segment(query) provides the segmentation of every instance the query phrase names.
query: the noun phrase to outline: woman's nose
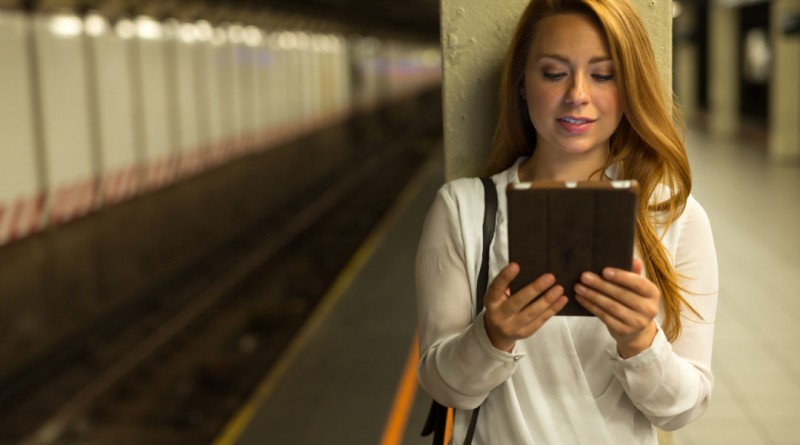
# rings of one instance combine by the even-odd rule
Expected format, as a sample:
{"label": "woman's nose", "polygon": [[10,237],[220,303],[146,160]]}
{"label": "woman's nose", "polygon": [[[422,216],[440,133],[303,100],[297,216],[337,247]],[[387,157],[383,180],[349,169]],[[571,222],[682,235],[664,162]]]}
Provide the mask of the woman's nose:
{"label": "woman's nose", "polygon": [[574,76],[569,88],[566,93],[565,99],[567,103],[578,105],[584,104],[589,101],[589,97],[587,81],[580,76]]}

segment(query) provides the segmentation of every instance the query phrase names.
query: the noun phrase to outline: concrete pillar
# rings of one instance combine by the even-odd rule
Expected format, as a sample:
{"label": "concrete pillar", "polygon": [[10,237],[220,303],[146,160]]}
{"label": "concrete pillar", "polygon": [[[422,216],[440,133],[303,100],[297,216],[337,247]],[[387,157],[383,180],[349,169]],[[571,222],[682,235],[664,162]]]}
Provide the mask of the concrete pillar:
{"label": "concrete pillar", "polygon": [[722,137],[732,137],[736,134],[739,123],[739,94],[740,90],[739,81],[738,48],[739,37],[737,9],[731,6],[725,6],[712,1],[709,12],[709,59],[708,91],[709,95],[709,128],[713,136]]}
{"label": "concrete pillar", "polygon": [[800,79],[800,34],[787,35],[783,33],[784,20],[791,14],[800,14],[800,3],[796,0],[774,0],[771,5],[770,29],[770,39],[773,43],[773,62],[772,77],[770,82],[769,137],[768,153],[770,158],[777,161],[800,160]]}
{"label": "concrete pillar", "polygon": [[[441,0],[441,29],[444,69],[444,145],[446,178],[451,179],[479,174],[491,147],[491,141],[496,121],[499,77],[507,46],[519,15],[529,0]],[[650,33],[651,40],[664,84],[671,95],[672,73],[672,0],[630,0],[638,9]]]}
{"label": "concrete pillar", "polygon": [[674,26],[675,42],[674,54],[675,76],[674,82],[676,95],[684,117],[687,122],[691,121],[697,114],[698,102],[698,74],[697,70],[698,60],[696,11],[693,4],[684,5],[682,12],[675,20]]}

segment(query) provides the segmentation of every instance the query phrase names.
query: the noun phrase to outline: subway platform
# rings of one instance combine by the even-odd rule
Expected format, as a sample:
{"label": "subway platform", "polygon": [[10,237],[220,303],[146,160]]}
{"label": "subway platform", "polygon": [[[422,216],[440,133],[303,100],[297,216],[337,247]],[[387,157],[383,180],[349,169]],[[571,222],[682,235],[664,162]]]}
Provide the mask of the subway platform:
{"label": "subway platform", "polygon": [[[434,156],[418,171],[383,222],[359,250],[280,361],[216,440],[215,445],[294,444],[429,444],[431,439],[418,437],[431,399],[418,387],[416,377],[415,302],[413,278],[414,255],[423,219],[438,187],[443,183],[441,156]],[[720,267],[720,288],[713,367],[717,382],[709,411],[701,419],[673,435],[672,440],[676,445],[800,444],[800,352],[800,326],[796,321],[800,308],[800,233],[800,165],[770,163],[760,147],[738,140],[714,140],[698,130],[689,130],[686,137],[694,178],[693,193],[705,208],[712,223]]]}

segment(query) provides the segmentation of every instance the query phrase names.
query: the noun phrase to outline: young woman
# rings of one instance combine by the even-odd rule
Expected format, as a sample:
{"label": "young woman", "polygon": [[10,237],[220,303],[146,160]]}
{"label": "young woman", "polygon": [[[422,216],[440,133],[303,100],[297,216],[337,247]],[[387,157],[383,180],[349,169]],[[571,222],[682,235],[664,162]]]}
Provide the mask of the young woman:
{"label": "young woman", "polygon": [[[490,161],[490,173],[498,191],[499,204],[489,263],[490,282],[482,312],[473,318],[481,250],[484,197],[481,182],[475,178],[459,179],[442,186],[428,214],[417,256],[418,319],[420,335],[420,383],[441,404],[455,407],[454,444],[462,443],[472,409],[481,406],[473,444],[656,444],[656,427],[673,431],[698,418],[708,406],[714,380],[710,367],[718,282],[716,258],[709,222],[701,206],[690,195],[691,182],[688,161],[668,96],[663,90],[647,33],[634,7],[625,0],[533,0],[524,12],[510,46],[501,86],[501,108]],[[519,273],[519,265],[509,263],[504,189],[510,183],[539,180],[603,180],[636,179],[641,189],[633,272],[608,267],[599,275],[584,273],[575,289],[576,299],[596,317],[555,317],[567,301],[563,287],[547,273],[511,296],[508,283]]]}

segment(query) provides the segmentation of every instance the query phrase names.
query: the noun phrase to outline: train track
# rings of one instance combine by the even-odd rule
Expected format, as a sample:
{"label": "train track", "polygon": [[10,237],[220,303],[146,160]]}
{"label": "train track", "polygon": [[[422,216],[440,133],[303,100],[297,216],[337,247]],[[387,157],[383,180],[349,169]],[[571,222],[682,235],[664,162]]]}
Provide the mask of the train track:
{"label": "train track", "polygon": [[17,390],[13,403],[0,409],[0,444],[40,445],[139,444],[209,444],[268,370],[363,239],[381,217],[439,137],[438,110],[428,117],[418,116],[419,121],[429,124],[409,126],[403,133],[373,148],[363,161],[338,174],[335,182],[323,183],[308,192],[308,200],[300,200],[260,223],[257,227],[162,288],[130,307],[124,322],[108,323],[56,362],[59,371],[48,378],[31,379],[29,386]]}

